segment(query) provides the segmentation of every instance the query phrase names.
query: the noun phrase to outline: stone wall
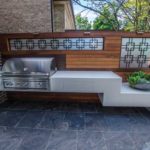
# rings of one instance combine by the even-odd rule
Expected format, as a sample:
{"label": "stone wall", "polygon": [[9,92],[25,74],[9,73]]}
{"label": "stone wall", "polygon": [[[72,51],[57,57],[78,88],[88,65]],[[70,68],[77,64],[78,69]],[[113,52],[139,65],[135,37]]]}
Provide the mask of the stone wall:
{"label": "stone wall", "polygon": [[65,8],[63,4],[55,4],[54,7],[54,19],[53,17],[54,21],[54,25],[53,23],[54,27],[54,32],[63,32],[65,29]]}
{"label": "stone wall", "polygon": [[51,32],[51,0],[0,0],[0,33],[4,33],[29,32]]}

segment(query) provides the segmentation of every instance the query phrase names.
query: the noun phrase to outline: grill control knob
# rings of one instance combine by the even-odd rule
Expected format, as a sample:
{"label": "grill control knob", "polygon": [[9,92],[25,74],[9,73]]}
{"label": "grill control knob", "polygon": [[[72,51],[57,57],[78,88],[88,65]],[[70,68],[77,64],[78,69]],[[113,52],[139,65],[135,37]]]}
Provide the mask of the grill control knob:
{"label": "grill control knob", "polygon": [[5,82],[5,85],[8,86],[13,86],[13,83],[11,82]]}
{"label": "grill control knob", "polygon": [[42,83],[40,81],[38,84],[39,87],[42,87]]}
{"label": "grill control knob", "polygon": [[23,82],[23,87],[28,87],[28,83],[26,81],[24,84]]}

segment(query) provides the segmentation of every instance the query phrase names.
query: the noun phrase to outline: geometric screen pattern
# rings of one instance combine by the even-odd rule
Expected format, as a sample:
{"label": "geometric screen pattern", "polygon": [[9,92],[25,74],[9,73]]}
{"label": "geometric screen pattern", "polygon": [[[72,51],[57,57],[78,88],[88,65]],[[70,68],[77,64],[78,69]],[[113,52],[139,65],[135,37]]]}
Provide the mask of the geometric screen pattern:
{"label": "geometric screen pattern", "polygon": [[13,50],[103,50],[103,38],[53,38],[49,39],[10,39],[9,44],[10,42],[10,49]]}
{"label": "geometric screen pattern", "polygon": [[123,68],[150,68],[150,38],[122,38],[121,56],[120,63],[120,67]]}

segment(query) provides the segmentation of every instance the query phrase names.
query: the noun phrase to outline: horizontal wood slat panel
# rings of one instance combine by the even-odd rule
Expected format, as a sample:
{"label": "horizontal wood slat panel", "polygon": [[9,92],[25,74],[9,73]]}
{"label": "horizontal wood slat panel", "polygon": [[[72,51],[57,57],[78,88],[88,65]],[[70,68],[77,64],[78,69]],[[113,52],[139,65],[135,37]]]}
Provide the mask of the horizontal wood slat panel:
{"label": "horizontal wood slat panel", "polygon": [[81,55],[87,56],[85,55],[89,55],[93,56],[91,55],[98,56],[96,55],[103,56],[101,55],[108,56],[112,56],[112,53],[113,53],[113,56],[117,56],[118,57],[120,53],[115,51],[113,52],[112,52],[110,53],[109,51],[105,50],[98,51],[98,50],[93,51],[87,50],[88,51],[84,50],[81,51],[77,50],[76,51],[70,50],[63,51],[59,50],[49,50],[51,51],[45,50],[29,51],[30,50],[26,51],[25,50],[21,51],[2,51],[2,54],[6,56],[22,56],[20,55],[24,56],[22,55],[27,56],[38,56],[53,55],[53,54],[57,55],[66,54],[66,55],[68,54],[73,55],[71,54],[79,55],[83,56]]}
{"label": "horizontal wood slat panel", "polygon": [[96,55],[91,55],[93,56],[89,55],[83,56],[79,55],[81,56],[75,55],[67,55],[66,60],[66,67],[69,68],[94,68],[92,67],[97,68],[118,68],[119,66],[119,58],[100,57]]}
{"label": "horizontal wood slat panel", "polygon": [[70,53],[72,54],[68,53],[67,54],[70,58],[75,56],[76,55],[77,56],[78,54],[78,58],[83,57],[91,57],[95,58],[99,57],[97,58],[103,57],[107,57],[105,58],[110,57],[118,57],[116,58],[120,57],[120,52],[109,52],[106,50],[101,51],[99,52],[95,51],[92,53],[90,53],[83,51],[83,53],[75,52],[77,53]]}
{"label": "horizontal wood slat panel", "polygon": [[13,99],[18,100],[42,100],[55,101],[59,101],[57,102],[61,101],[66,102],[64,101],[71,102],[87,102],[96,103],[100,102],[98,100],[98,96],[97,94],[93,94],[89,93],[90,94],[84,93],[42,93],[30,92],[32,93],[24,92],[10,92],[6,93],[8,94],[8,99],[13,100]]}
{"label": "horizontal wood slat panel", "polygon": [[119,36],[120,37],[116,36],[111,36],[113,37],[105,37],[105,42],[104,46],[106,50],[107,48],[107,51],[112,51],[112,52],[116,51],[120,52],[121,44],[122,40],[121,42],[121,37]]}
{"label": "horizontal wood slat panel", "polygon": [[96,58],[98,57],[95,58],[91,57],[93,58],[88,57],[80,58],[82,57],[78,58],[77,57],[71,58],[69,58],[69,55],[67,58],[67,61],[72,62],[101,62],[110,61],[112,64],[112,61],[117,61],[118,63],[118,58],[102,58],[104,57]]}
{"label": "horizontal wood slat panel", "polygon": [[73,69],[77,69],[75,68],[80,69],[92,69],[94,67],[96,69],[103,69],[107,68],[107,70],[111,70],[112,68],[116,68],[119,66],[117,65],[97,65],[93,64],[89,65],[89,64],[84,65],[86,64],[80,65],[82,64],[76,65],[71,65],[67,64],[67,69],[71,69],[69,68]]}

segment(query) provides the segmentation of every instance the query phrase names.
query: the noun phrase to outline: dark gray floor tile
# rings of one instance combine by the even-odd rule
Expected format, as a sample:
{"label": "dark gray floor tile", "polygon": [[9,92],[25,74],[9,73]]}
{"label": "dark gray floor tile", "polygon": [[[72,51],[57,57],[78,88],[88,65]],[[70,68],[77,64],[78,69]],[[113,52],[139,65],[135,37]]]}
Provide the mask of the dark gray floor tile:
{"label": "dark gray floor tile", "polygon": [[104,135],[104,137],[108,147],[108,150],[136,150],[136,147],[131,137],[125,132],[115,132],[111,133],[109,132],[105,132]]}
{"label": "dark gray floor tile", "polygon": [[9,111],[4,111],[0,113],[0,126],[5,126],[12,127],[16,125],[24,115],[25,115],[26,111],[14,111],[16,110],[12,111],[8,110]]}
{"label": "dark gray floor tile", "polygon": [[21,110],[25,110],[33,108],[32,107],[32,103],[29,101],[19,100],[21,101],[16,101],[10,108],[10,109]]}
{"label": "dark gray floor tile", "polygon": [[77,150],[107,150],[106,141],[105,143],[104,137],[102,133],[103,132],[98,132],[84,131],[80,131],[82,132],[78,132],[78,137]]}
{"label": "dark gray floor tile", "polygon": [[142,108],[144,109],[138,109],[141,115],[150,121],[150,111],[146,109]]}
{"label": "dark gray floor tile", "polygon": [[41,120],[45,113],[45,111],[29,111],[29,113],[28,111],[19,123],[18,121],[17,127],[26,127],[35,128],[41,121]]}
{"label": "dark gray floor tile", "polygon": [[95,112],[93,113],[97,112],[97,105],[98,105],[100,104],[86,103],[83,103],[79,104],[79,107],[80,111],[85,112]]}
{"label": "dark gray floor tile", "polygon": [[86,113],[85,116],[85,128],[86,130],[101,131],[106,131],[107,130],[107,126],[106,122],[104,118],[104,114],[102,113]]}
{"label": "dark gray floor tile", "polygon": [[122,107],[101,107],[97,106],[98,113],[99,112],[100,112],[108,114],[134,114],[138,113],[137,109],[135,108],[129,107],[131,108],[127,107],[128,108]]}
{"label": "dark gray floor tile", "polygon": [[137,150],[150,150],[150,134],[148,133],[130,133],[130,135],[132,138],[136,146]]}
{"label": "dark gray floor tile", "polygon": [[56,129],[60,129],[64,130],[68,129],[68,125],[64,120],[65,113],[63,112],[59,112],[47,111],[42,119],[42,120],[38,126],[40,128]]}
{"label": "dark gray floor tile", "polygon": [[105,115],[104,117],[108,127],[108,131],[131,131],[132,129],[133,122],[135,121],[134,117],[131,116],[133,115],[127,114],[105,114]]}
{"label": "dark gray floor tile", "polygon": [[46,109],[49,110],[56,111],[57,112],[58,111],[59,112],[64,110],[65,104],[66,103],[56,102],[51,102],[47,103]]}
{"label": "dark gray floor tile", "polygon": [[108,127],[108,130],[111,131],[120,131],[137,132],[146,132],[150,130],[150,121],[149,121],[142,116],[143,115],[137,114],[110,114],[108,115],[109,114],[105,115],[105,119],[107,123]]}
{"label": "dark gray floor tile", "polygon": [[80,110],[79,105],[78,103],[66,103],[66,105],[65,103],[62,109],[62,110],[68,112],[66,111],[71,112],[81,112],[81,108]]}
{"label": "dark gray floor tile", "polygon": [[68,129],[75,130],[81,130],[85,129],[85,115],[82,113],[75,113],[69,112],[71,113],[67,112],[65,115],[65,119],[64,120],[67,125],[68,125]]}
{"label": "dark gray floor tile", "polygon": [[146,133],[150,131],[150,120],[149,120],[144,117],[142,116],[144,115],[134,115],[136,116],[132,116],[132,121],[133,119],[132,123],[132,127],[131,131],[134,132],[145,132]]}
{"label": "dark gray floor tile", "polygon": [[51,132],[49,131],[43,130],[39,130],[35,129],[37,130],[33,129],[35,130],[28,130],[28,135],[27,133],[20,145],[18,149],[19,150],[45,150],[46,146],[47,146],[48,140],[50,136]]}
{"label": "dark gray floor tile", "polygon": [[31,103],[31,107],[32,105],[31,109],[34,110],[47,110],[48,108],[48,102],[44,101],[36,101],[38,102],[34,101],[32,102]]}
{"label": "dark gray floor tile", "polygon": [[47,150],[77,150],[77,135],[76,131],[53,131],[48,143]]}
{"label": "dark gray floor tile", "polygon": [[4,109],[9,108],[13,105],[15,104],[13,103],[17,102],[12,100],[13,101],[10,100],[8,100],[0,104],[0,109]]}
{"label": "dark gray floor tile", "polygon": [[119,113],[117,112],[115,107],[103,107],[99,105],[97,107],[97,111],[101,113],[116,113],[114,114]]}

